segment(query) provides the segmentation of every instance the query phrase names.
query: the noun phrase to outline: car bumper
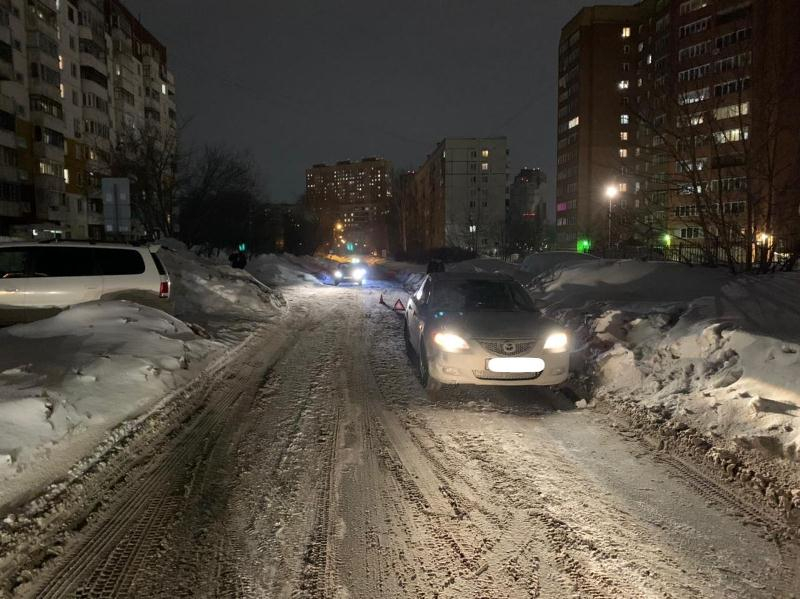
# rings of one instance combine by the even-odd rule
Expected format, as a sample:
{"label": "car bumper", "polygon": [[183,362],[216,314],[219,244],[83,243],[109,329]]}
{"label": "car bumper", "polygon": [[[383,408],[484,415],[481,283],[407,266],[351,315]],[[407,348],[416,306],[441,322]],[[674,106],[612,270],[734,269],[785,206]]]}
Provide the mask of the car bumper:
{"label": "car bumper", "polygon": [[555,353],[539,353],[521,357],[539,357],[545,362],[545,369],[538,373],[495,373],[487,370],[487,360],[497,356],[485,354],[438,352],[431,357],[429,366],[431,375],[437,380],[444,384],[459,384],[505,386],[547,386],[560,384],[569,377],[569,352]]}

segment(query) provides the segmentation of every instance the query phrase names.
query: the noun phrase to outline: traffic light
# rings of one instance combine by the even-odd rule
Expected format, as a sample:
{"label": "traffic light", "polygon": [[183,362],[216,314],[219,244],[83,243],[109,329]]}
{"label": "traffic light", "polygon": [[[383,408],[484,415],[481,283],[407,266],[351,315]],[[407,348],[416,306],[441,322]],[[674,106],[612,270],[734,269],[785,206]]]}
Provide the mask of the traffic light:
{"label": "traffic light", "polygon": [[587,239],[579,239],[577,242],[577,253],[588,253],[591,248],[591,240]]}

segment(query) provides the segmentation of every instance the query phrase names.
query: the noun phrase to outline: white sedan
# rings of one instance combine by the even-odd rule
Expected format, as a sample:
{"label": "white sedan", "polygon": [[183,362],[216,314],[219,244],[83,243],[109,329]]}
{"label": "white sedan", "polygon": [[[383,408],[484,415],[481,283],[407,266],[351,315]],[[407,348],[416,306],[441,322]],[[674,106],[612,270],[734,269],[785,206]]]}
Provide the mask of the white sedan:
{"label": "white sedan", "polygon": [[566,331],[556,323],[542,316],[524,288],[510,277],[498,274],[441,272],[429,274],[415,294],[410,298],[406,309],[404,333],[408,349],[417,358],[421,380],[426,389],[434,389],[443,384],[512,385],[556,385],[563,382],[569,375],[569,339]]}

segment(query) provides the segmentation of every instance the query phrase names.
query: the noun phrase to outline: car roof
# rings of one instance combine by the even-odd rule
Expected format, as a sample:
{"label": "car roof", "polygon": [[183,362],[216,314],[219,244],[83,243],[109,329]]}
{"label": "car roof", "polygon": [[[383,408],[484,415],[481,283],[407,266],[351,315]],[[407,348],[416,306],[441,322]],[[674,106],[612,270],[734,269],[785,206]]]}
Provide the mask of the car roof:
{"label": "car roof", "polygon": [[509,282],[514,280],[511,276],[501,273],[477,272],[436,272],[428,274],[433,282],[454,282],[470,280],[471,281],[500,281]]}
{"label": "car roof", "polygon": [[136,246],[131,244],[102,242],[58,241],[14,241],[10,242],[0,242],[0,248],[17,247],[97,247],[113,249],[147,249],[147,246]]}

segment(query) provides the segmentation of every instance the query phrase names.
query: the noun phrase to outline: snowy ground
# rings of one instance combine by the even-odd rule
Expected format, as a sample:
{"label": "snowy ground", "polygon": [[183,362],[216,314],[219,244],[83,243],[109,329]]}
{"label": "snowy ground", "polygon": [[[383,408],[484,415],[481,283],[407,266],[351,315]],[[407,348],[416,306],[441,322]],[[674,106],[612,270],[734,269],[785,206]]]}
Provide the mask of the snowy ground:
{"label": "snowy ground", "polygon": [[652,451],[624,421],[591,409],[579,411],[561,394],[546,390],[449,389],[430,397],[422,390],[405,353],[399,318],[376,301],[381,293],[390,301],[405,294],[395,286],[333,288],[301,284],[282,290],[291,308],[281,328],[254,336],[228,365],[178,402],[165,405],[77,485],[64,489],[56,502],[33,502],[0,527],[0,549],[36,547],[34,553],[0,551],[0,572],[12,580],[17,596],[282,597],[787,597],[800,581],[798,553],[784,541],[779,513],[746,503],[734,490],[667,452]]}
{"label": "snowy ground", "polygon": [[[401,318],[377,302],[381,294],[388,305],[408,295],[398,283],[379,280],[387,271],[412,286],[425,267],[386,263],[375,267],[368,287],[320,285],[330,263],[314,258],[262,257],[249,264],[250,274],[195,257],[177,244],[165,257],[181,296],[175,318],[122,303],[84,305],[43,323],[5,329],[0,336],[13,333],[20,365],[7,368],[7,389],[63,398],[48,416],[60,424],[80,414],[83,427],[25,450],[39,460],[14,462],[13,475],[0,489],[15,489],[15,499],[0,510],[0,597],[215,596],[240,597],[788,597],[800,587],[800,555],[797,524],[783,496],[764,502],[780,485],[747,472],[724,447],[741,426],[752,440],[764,417],[735,409],[740,399],[770,408],[778,396],[754,391],[763,378],[792,393],[789,375],[780,383],[764,366],[791,373],[793,354],[772,345],[781,329],[768,304],[795,284],[792,278],[758,279],[761,312],[746,311],[742,294],[752,282],[712,270],[694,278],[660,264],[610,263],[580,258],[568,266],[550,254],[545,265],[529,259],[523,271],[495,261],[472,261],[457,268],[509,271],[541,298],[550,313],[572,326],[580,342],[576,356],[594,376],[575,377],[572,393],[541,389],[451,388],[430,396],[423,391],[403,346]],[[53,453],[73,468],[40,493],[27,485],[38,465],[49,464],[51,478],[57,470]],[[714,396],[720,405],[703,411],[693,402],[733,390],[738,394]],[[746,345],[755,334],[765,338],[763,356]],[[62,358],[59,375],[44,371],[55,353]],[[717,445],[697,436],[700,429],[719,432]],[[576,392],[591,401],[588,409],[576,409]],[[138,377],[156,364],[159,372],[143,382]],[[37,423],[24,438],[49,432]],[[736,381],[725,378],[736,366],[743,371]],[[110,382],[126,385],[121,396]]]}
{"label": "snowy ground", "polygon": [[215,357],[232,348],[265,323],[286,311],[282,296],[247,273],[198,258],[179,243],[168,240],[160,253],[172,277],[176,316],[128,302],[95,302],[78,305],[52,318],[0,330],[0,506],[12,504],[50,481],[60,479],[72,464],[91,451],[107,433],[123,423],[147,413],[161,399],[186,385],[201,373]]}

